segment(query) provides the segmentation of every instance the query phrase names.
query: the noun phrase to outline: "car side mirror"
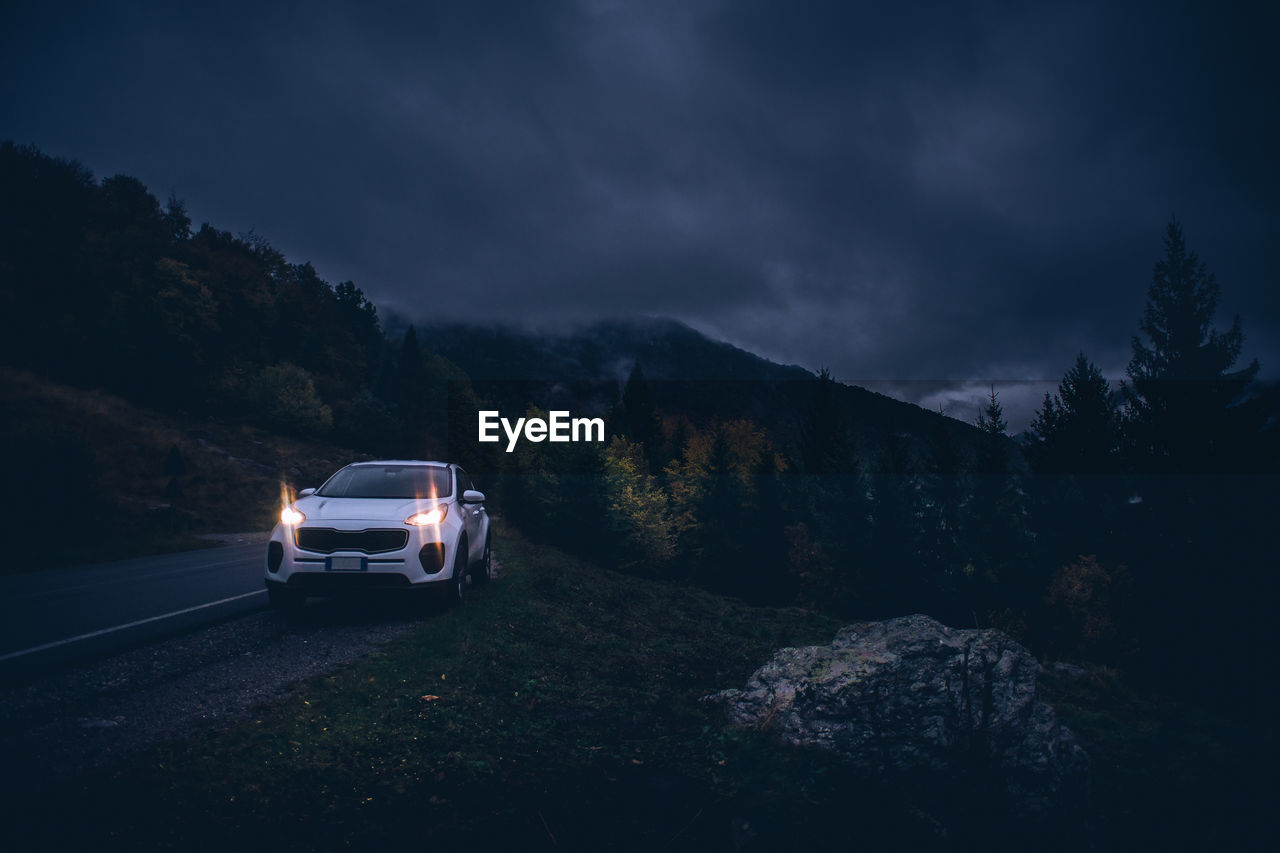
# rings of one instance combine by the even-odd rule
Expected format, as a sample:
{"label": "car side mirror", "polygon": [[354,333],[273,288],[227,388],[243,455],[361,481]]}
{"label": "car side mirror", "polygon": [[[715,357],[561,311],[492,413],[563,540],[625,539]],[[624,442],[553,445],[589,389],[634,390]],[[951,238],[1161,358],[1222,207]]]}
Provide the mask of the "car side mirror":
{"label": "car side mirror", "polygon": [[467,504],[480,503],[484,503],[485,499],[485,494],[477,490],[465,490],[461,497],[461,502]]}
{"label": "car side mirror", "polygon": [[303,489],[297,493],[297,498],[301,498],[309,496],[315,493],[316,489],[314,488],[307,488]]}

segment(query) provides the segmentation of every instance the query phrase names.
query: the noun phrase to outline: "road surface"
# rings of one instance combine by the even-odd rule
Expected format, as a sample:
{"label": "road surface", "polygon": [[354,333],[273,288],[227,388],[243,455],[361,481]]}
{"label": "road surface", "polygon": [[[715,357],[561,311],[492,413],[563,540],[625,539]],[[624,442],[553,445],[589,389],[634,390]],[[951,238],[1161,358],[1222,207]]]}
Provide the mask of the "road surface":
{"label": "road surface", "polygon": [[78,659],[100,655],[262,608],[266,605],[262,566],[265,543],[256,541],[201,550],[0,577],[0,678],[19,677]]}

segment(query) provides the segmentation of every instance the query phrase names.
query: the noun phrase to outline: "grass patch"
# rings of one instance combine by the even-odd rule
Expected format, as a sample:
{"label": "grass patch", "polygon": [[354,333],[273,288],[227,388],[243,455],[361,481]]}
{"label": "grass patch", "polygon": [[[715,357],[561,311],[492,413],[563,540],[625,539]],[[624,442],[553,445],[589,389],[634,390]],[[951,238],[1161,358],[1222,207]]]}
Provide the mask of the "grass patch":
{"label": "grass patch", "polygon": [[1149,849],[1270,850],[1275,836],[1275,804],[1280,798],[1274,771],[1277,757],[1276,727],[1231,719],[1164,698],[1136,691],[1114,669],[1091,666],[1082,676],[1048,672],[1041,681],[1047,697],[1092,757],[1094,791],[1105,850]]}
{"label": "grass patch", "polygon": [[[723,687],[737,686],[779,646],[829,643],[839,624],[821,614],[795,608],[758,608],[671,582],[650,581],[606,571],[499,530],[494,543],[504,574],[460,609],[425,613],[421,626],[376,654],[333,674],[307,681],[292,695],[225,731],[152,748],[114,769],[83,774],[69,790],[29,792],[5,801],[9,849],[323,850],[457,846],[474,850],[998,849],[1011,844],[999,820],[979,819],[970,827],[947,816],[948,835],[912,794],[850,779],[824,753],[784,748],[767,732],[729,728],[699,698]],[[1099,669],[1082,678],[1046,675],[1045,690],[1093,756],[1099,813],[1098,850],[1153,846],[1255,848],[1274,785],[1244,771],[1269,767],[1275,738],[1132,692],[1114,673]],[[1046,837],[1035,848],[1061,849]]]}
{"label": "grass patch", "polygon": [[830,804],[844,788],[825,756],[782,748],[762,733],[727,729],[699,697],[722,687],[737,686],[779,646],[829,642],[838,625],[827,617],[805,610],[756,608],[687,587],[617,575],[503,533],[494,544],[504,575],[458,610],[429,615],[414,633],[339,673],[306,682],[296,694],[226,732],[155,748],[110,774],[87,777],[74,799],[86,822],[61,823],[62,796],[30,805],[22,823],[30,840],[53,847],[360,849],[412,840],[415,848],[458,842],[476,849],[732,849],[734,841],[794,838],[799,826],[827,838],[855,812],[912,825],[911,815],[894,815],[868,790],[864,803]]}

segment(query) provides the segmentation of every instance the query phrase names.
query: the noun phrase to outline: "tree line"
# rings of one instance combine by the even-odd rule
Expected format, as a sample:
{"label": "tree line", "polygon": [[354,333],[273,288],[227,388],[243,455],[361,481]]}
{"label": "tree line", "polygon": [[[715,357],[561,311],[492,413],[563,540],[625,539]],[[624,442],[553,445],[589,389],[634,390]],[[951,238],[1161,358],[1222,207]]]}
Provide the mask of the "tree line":
{"label": "tree line", "polygon": [[522,448],[503,471],[510,515],[537,534],[630,571],[702,585],[761,603],[818,606],[852,618],[874,618],[921,610],[952,624],[1006,629],[1047,656],[1117,664],[1197,699],[1249,709],[1272,690],[1256,680],[1256,656],[1276,649],[1262,627],[1276,582],[1276,551],[1262,534],[1278,507],[1274,476],[1279,458],[1273,398],[1253,399],[1258,362],[1238,365],[1245,337],[1238,317],[1222,332],[1212,325],[1221,289],[1172,221],[1152,277],[1125,381],[1116,388],[1082,352],[1037,411],[1028,434],[1013,442],[995,388],[967,435],[940,424],[925,434],[876,432],[851,421],[829,373],[818,373],[793,434],[773,433],[746,417],[693,423],[679,412],[658,412],[656,393],[637,364],[609,418],[611,442],[603,447]]}
{"label": "tree line", "polygon": [[280,432],[330,439],[375,453],[414,457],[444,452],[450,392],[467,397],[466,377],[455,366],[423,349],[411,328],[400,341],[386,339],[375,307],[352,281],[329,284],[310,263],[292,263],[257,233],[235,235],[206,223],[195,230],[182,202],[171,196],[164,205],[135,178],[119,175],[97,181],[82,165],[6,141],[0,147],[0,308],[9,322],[0,343],[0,361],[79,387],[104,388],[158,409],[254,420]]}

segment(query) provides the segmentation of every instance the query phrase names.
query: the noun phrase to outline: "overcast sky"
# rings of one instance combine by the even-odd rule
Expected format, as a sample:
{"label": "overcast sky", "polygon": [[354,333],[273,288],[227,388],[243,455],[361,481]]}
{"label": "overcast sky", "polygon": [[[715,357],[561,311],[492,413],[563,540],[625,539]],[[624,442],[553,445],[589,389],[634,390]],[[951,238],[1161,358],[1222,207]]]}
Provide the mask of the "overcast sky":
{"label": "overcast sky", "polygon": [[994,380],[1020,428],[1044,388],[1008,384],[1019,379],[1059,379],[1081,349],[1114,378],[1122,377],[1166,224],[1172,214],[1223,287],[1218,326],[1243,315],[1247,357],[1261,359],[1264,376],[1280,376],[1280,292],[1273,258],[1280,233],[1277,5],[1065,3],[945,3],[921,5],[736,0],[402,3],[185,4],[15,4],[0,26],[0,136],[81,161],[97,175],[134,174],[163,199],[173,190],[195,218],[238,233],[253,229],[296,261],[310,259],[329,281],[352,279],[378,304],[413,317],[550,323],[637,314],[670,316],[767,357],[866,381],[971,420],[971,396]]}

